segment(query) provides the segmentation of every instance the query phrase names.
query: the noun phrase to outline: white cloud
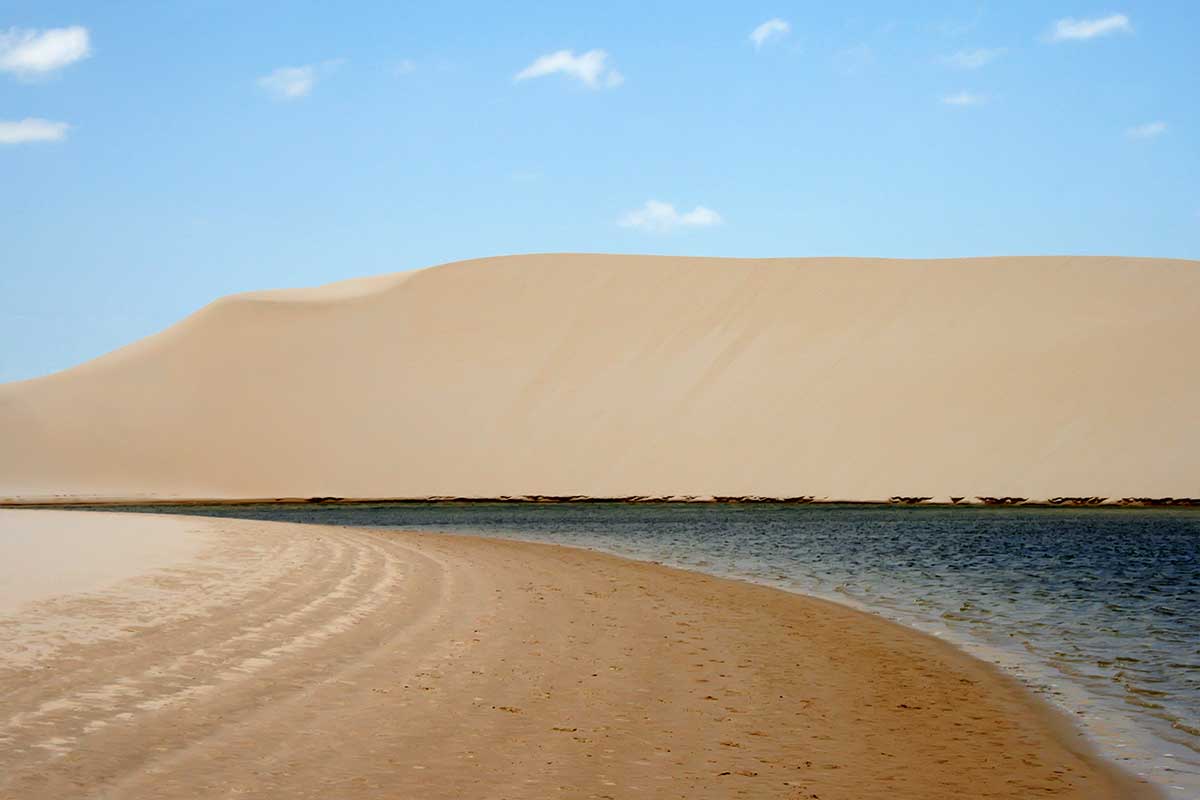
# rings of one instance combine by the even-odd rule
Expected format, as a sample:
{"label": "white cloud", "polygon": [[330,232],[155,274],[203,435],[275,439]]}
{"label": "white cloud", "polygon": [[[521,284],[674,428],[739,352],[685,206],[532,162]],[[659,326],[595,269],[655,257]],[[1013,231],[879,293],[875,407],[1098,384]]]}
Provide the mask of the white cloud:
{"label": "white cloud", "polygon": [[296,67],[285,67],[277,68],[267,75],[259,78],[258,83],[261,88],[278,98],[287,100],[296,99],[306,96],[311,92],[316,80],[316,68],[310,65]]}
{"label": "white cloud", "polygon": [[345,63],[345,59],[337,58],[323,61],[316,64],[278,68],[256,80],[260,88],[277,98],[283,100],[293,100],[305,97],[310,94],[320,76],[333,70]]}
{"label": "white cloud", "polygon": [[680,213],[673,204],[649,199],[641,208],[625,213],[618,221],[618,225],[652,232],[663,233],[683,228],[707,227],[720,224],[724,221],[718,213],[704,206],[696,206],[692,211]]}
{"label": "white cloud", "polygon": [[980,49],[962,50],[958,51],[942,59],[946,64],[961,69],[973,70],[985,66],[998,58],[1006,52],[1004,48],[978,48]]}
{"label": "white cloud", "polygon": [[405,59],[397,63],[392,72],[397,76],[402,76],[416,72],[417,66],[413,60]]}
{"label": "white cloud", "polygon": [[768,41],[785,36],[791,31],[791,25],[786,21],[779,18],[773,18],[756,27],[750,34],[749,38],[753,43],[756,49],[761,49]]}
{"label": "white cloud", "polygon": [[60,141],[65,139],[69,126],[65,123],[50,121],[38,118],[26,118],[15,122],[0,121],[0,145],[18,144],[39,142]]}
{"label": "white cloud", "polygon": [[941,102],[946,105],[961,107],[975,106],[984,104],[986,101],[986,96],[966,91],[961,91],[953,94],[946,95],[941,98]]}
{"label": "white cloud", "polygon": [[1049,40],[1053,42],[1069,40],[1085,40],[1117,33],[1132,33],[1133,29],[1128,17],[1123,14],[1114,14],[1105,17],[1090,19],[1082,19],[1066,18],[1056,21],[1049,35]]}
{"label": "white cloud", "polygon": [[1125,133],[1129,138],[1136,139],[1150,139],[1158,137],[1168,130],[1168,126],[1166,122],[1160,121],[1154,121],[1129,128]]}
{"label": "white cloud", "polygon": [[624,78],[618,71],[607,64],[608,55],[604,50],[594,49],[577,56],[570,50],[562,50],[539,57],[515,76],[514,81],[521,81],[560,73],[576,79],[590,88],[613,88],[623,83]]}
{"label": "white cloud", "polygon": [[43,31],[13,28],[0,33],[0,70],[27,77],[49,73],[87,57],[91,53],[88,30],[80,25],[63,28],[47,29]]}

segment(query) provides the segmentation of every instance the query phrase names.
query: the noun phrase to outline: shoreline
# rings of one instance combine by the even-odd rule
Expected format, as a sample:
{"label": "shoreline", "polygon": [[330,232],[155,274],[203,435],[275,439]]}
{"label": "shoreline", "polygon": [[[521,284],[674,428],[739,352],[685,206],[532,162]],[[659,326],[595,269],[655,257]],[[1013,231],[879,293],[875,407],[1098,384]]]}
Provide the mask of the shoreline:
{"label": "shoreline", "polygon": [[231,507],[255,505],[274,506],[337,506],[445,504],[512,504],[516,505],[613,504],[761,505],[816,506],[859,506],[935,508],[1022,508],[1113,509],[1200,508],[1200,498],[1153,497],[1059,497],[1040,499],[1012,497],[966,496],[958,498],[893,497],[886,499],[841,499],[798,496],[793,497],[672,495],[597,497],[588,496],[525,495],[486,497],[440,495],[425,497],[362,497],[191,498],[133,497],[20,497],[0,498],[0,508],[84,509],[193,507],[198,506]]}
{"label": "shoreline", "polygon": [[[472,529],[466,535],[498,537],[504,540],[575,548],[615,557],[767,588],[865,614],[950,646],[969,658],[987,665],[1006,679],[1015,681],[1022,689],[1059,716],[1069,729],[1084,734],[1093,753],[1107,763],[1115,765],[1123,772],[1161,788],[1162,797],[1185,797],[1195,782],[1172,774],[1180,766],[1169,751],[1189,745],[1143,726],[1144,721],[1114,708],[1097,706],[1092,690],[1078,683],[1046,662],[1032,656],[1029,650],[974,638],[966,631],[893,606],[877,604],[854,594],[837,591],[824,591],[777,576],[773,578],[759,573],[719,566],[704,559],[697,561],[603,543],[549,539],[519,531],[501,535]],[[893,505],[876,503],[838,504],[879,509],[894,509]],[[380,530],[406,530],[402,527],[384,527]],[[1111,698],[1100,697],[1100,703],[1111,702]],[[1135,742],[1140,749],[1125,749]],[[972,510],[988,510],[978,505]],[[1175,785],[1183,780],[1188,786]]]}
{"label": "shoreline", "polygon": [[[1184,792],[1186,788],[1172,784],[1180,779],[1159,774],[1155,780],[1121,762],[1130,758],[1125,741],[1115,746],[1104,739],[1118,729],[1122,736],[1136,738],[1143,747],[1173,749],[1181,744],[1166,739],[1140,725],[1138,720],[1127,716],[1113,717],[1111,708],[1097,712],[1089,690],[1031,655],[1028,651],[975,639],[963,630],[950,626],[938,627],[929,620],[891,607],[875,604],[854,595],[789,586],[785,581],[693,566],[684,561],[665,561],[626,554],[618,550],[583,546],[587,549],[621,558],[644,561],[688,572],[698,572],[718,578],[762,586],[871,616],[946,645],[968,658],[982,663],[1004,678],[1013,681],[1023,690],[1049,709],[1068,730],[1084,735],[1091,752],[1104,762],[1115,766],[1126,775],[1159,787],[1162,798],[1184,797],[1171,791]],[[1152,758],[1159,771],[1167,763],[1145,748],[1138,756]],[[519,538],[515,541],[538,541]],[[1087,718],[1074,715],[1088,713]],[[1101,736],[1094,726],[1104,731]]]}
{"label": "shoreline", "polygon": [[[229,748],[250,731],[281,737],[290,761],[265,742],[259,755],[297,780],[314,747],[340,770],[375,775],[348,796],[380,796],[403,786],[440,787],[450,796],[490,757],[489,781],[507,781],[519,796],[547,796],[551,786],[587,779],[594,794],[631,792],[620,780],[644,781],[641,792],[725,796],[739,788],[753,795],[781,796],[778,778],[823,796],[949,797],[990,784],[999,796],[1021,797],[1046,787],[1077,797],[1161,797],[1156,790],[1102,759],[1066,717],[1001,671],[943,640],[863,611],[812,596],[578,548],[462,535],[404,533],[208,518],[188,518],[244,550],[235,570],[266,569],[264,551],[294,568],[250,584],[232,623],[251,623],[260,599],[266,629],[275,621],[315,617],[296,631],[278,631],[282,641],[205,641],[201,631],[218,623],[220,606],[174,626],[149,627],[97,645],[58,684],[81,671],[123,680],[142,726],[120,724],[122,696],[98,700],[81,690],[74,709],[46,722],[91,732],[87,759],[71,761],[75,770],[109,764],[112,796],[136,796],[140,781],[129,746],[169,721],[205,735],[183,746],[227,754],[225,779],[242,780],[252,772]],[[179,664],[181,635],[210,656],[228,647],[235,668],[192,664],[175,676],[146,670],[143,686],[132,661],[171,652]],[[207,773],[189,771],[197,756],[186,748],[156,761],[163,796],[203,796]],[[361,761],[325,739],[372,731],[361,747],[386,761]],[[124,515],[69,515],[65,524],[104,527]],[[308,609],[318,602],[347,606],[328,619]],[[293,713],[320,738],[289,733]],[[62,787],[51,773],[42,787],[48,797]],[[313,792],[329,777],[307,769]],[[514,737],[524,743],[520,751],[505,752]],[[286,595],[296,608],[279,616]],[[168,778],[183,775],[194,782],[176,785]],[[386,738],[400,749],[384,748],[374,737]],[[512,757],[530,770],[512,772]],[[446,760],[459,744],[462,761]],[[0,670],[1,688],[15,677]],[[314,702],[331,691],[337,702]],[[239,706],[221,706],[240,693]]]}

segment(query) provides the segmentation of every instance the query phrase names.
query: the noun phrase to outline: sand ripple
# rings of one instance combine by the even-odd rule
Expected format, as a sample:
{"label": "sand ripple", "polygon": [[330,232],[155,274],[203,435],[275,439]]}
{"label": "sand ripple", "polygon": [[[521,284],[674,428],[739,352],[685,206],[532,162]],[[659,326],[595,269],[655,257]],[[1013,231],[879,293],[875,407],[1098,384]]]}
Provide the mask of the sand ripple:
{"label": "sand ripple", "polygon": [[[1089,756],[1078,737],[1012,682],[940,642],[851,610],[777,591],[566,548],[484,539],[212,519],[213,545],[195,563],[143,576],[100,594],[61,598],[4,619],[6,648],[0,657],[0,798],[365,797],[983,797],[1123,797],[1141,792]],[[77,525],[103,518],[80,514]]]}

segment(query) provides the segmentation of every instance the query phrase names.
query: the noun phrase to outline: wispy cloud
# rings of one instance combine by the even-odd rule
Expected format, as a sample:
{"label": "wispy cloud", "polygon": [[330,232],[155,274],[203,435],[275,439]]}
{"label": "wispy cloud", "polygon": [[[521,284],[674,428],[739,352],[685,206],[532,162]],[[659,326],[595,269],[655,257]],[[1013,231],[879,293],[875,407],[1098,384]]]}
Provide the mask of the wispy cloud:
{"label": "wispy cloud", "polygon": [[577,56],[572,50],[562,50],[541,56],[513,77],[516,82],[558,74],[562,74],[579,81],[589,88],[613,88],[623,83],[624,79],[620,72],[608,65],[608,55],[605,50],[593,49]]}
{"label": "wispy cloud", "polygon": [[344,59],[332,59],[315,64],[278,68],[257,80],[259,87],[279,100],[295,100],[308,96],[312,91],[320,75],[334,69],[344,63]]}
{"label": "wispy cloud", "polygon": [[1119,33],[1132,33],[1133,29],[1129,18],[1124,14],[1113,14],[1108,16],[1090,19],[1063,18],[1055,22],[1048,36],[1048,41],[1055,42],[1074,40],[1087,40]]}
{"label": "wispy cloud", "polygon": [[269,93],[280,99],[296,99],[309,95],[316,82],[316,69],[310,65],[297,67],[281,67],[258,79],[259,86]]}
{"label": "wispy cloud", "polygon": [[1154,121],[1128,128],[1125,135],[1132,139],[1153,139],[1167,132],[1168,126],[1166,122],[1162,121]]}
{"label": "wispy cloud", "polygon": [[960,69],[971,70],[978,69],[996,60],[1007,51],[1003,48],[979,48],[975,49],[960,50],[942,59],[947,65]]}
{"label": "wispy cloud", "polygon": [[53,72],[87,57],[91,53],[89,33],[85,26],[70,27],[39,30],[13,28],[0,33],[0,71],[10,72],[22,77],[32,77]]}
{"label": "wispy cloud", "polygon": [[631,228],[658,233],[666,233],[682,228],[697,228],[714,226],[722,223],[724,219],[715,211],[703,206],[697,206],[689,212],[679,212],[673,204],[650,199],[640,208],[626,213],[617,220],[621,227]]}
{"label": "wispy cloud", "polygon": [[393,69],[393,74],[397,76],[402,76],[410,74],[416,71],[417,67],[416,63],[414,61],[407,59],[403,59],[396,64]]}
{"label": "wispy cloud", "polygon": [[41,142],[61,141],[66,138],[69,125],[61,122],[55,122],[38,118],[26,118],[18,121],[0,121],[0,145],[8,145]]}
{"label": "wispy cloud", "polygon": [[966,107],[983,105],[986,101],[986,95],[964,91],[942,96],[940,100],[942,104],[957,107]]}
{"label": "wispy cloud", "polygon": [[759,25],[749,34],[749,38],[756,49],[760,49],[771,40],[783,37],[791,31],[790,23],[780,18],[772,18]]}

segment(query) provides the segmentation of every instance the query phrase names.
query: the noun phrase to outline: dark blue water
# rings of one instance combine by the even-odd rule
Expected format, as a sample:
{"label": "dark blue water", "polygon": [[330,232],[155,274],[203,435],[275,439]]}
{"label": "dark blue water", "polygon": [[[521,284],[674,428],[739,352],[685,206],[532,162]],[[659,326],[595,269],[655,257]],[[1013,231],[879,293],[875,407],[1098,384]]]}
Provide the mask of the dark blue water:
{"label": "dark blue water", "polygon": [[1072,714],[1105,752],[1133,771],[1147,775],[1179,797],[1200,797],[1200,510],[961,508],[656,504],[379,504],[160,508],[144,509],[300,522],[477,533],[584,546],[837,599],[946,638],[1013,673]]}

